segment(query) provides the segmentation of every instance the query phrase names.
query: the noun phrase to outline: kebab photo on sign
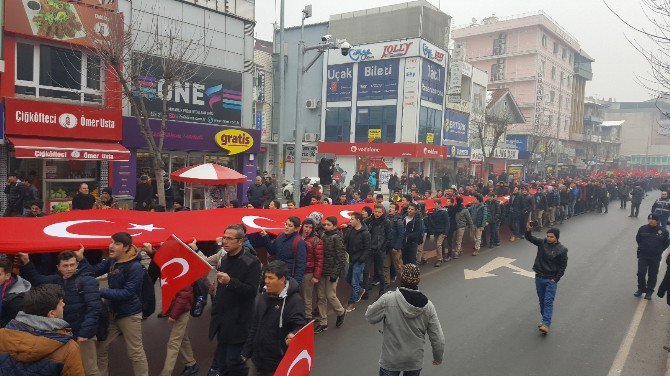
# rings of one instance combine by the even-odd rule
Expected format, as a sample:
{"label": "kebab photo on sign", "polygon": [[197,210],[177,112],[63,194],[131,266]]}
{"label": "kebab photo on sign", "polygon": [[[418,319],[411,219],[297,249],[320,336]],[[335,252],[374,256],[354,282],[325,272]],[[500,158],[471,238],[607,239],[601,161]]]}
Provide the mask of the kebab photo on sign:
{"label": "kebab photo on sign", "polygon": [[22,0],[34,34],[50,38],[63,40],[81,38],[86,36],[82,23],[73,5],[63,0]]}

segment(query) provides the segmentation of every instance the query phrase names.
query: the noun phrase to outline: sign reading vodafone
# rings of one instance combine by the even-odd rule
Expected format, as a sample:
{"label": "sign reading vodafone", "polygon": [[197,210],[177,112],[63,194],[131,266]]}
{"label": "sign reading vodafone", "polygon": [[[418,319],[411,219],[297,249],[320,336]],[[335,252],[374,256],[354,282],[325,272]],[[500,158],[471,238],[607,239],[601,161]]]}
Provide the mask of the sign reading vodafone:
{"label": "sign reading vodafone", "polygon": [[332,154],[346,156],[377,157],[401,157],[416,158],[439,159],[445,158],[447,150],[444,146],[402,143],[356,143],[334,142],[320,142],[318,146],[319,153],[326,154]]}
{"label": "sign reading vodafone", "polygon": [[67,104],[43,101],[33,101],[11,98],[7,98],[5,102],[6,121],[5,126],[7,135],[33,136],[44,137],[114,141],[120,141],[122,137],[122,115],[120,109],[112,109],[99,107],[71,105]]}

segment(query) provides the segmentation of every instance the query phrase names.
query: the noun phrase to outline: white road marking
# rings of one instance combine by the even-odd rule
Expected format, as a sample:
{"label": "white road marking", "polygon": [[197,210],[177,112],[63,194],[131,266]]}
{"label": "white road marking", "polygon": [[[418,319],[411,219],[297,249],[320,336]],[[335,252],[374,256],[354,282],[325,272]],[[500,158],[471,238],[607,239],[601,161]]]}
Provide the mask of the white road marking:
{"label": "white road marking", "polygon": [[639,328],[644,312],[649,301],[645,299],[641,299],[636,310],[626,334],[622,342],[608,374],[608,376],[614,376],[621,375],[637,332]]}
{"label": "white road marking", "polygon": [[497,257],[492,260],[483,266],[476,270],[464,269],[464,276],[466,280],[497,276],[491,272],[497,269],[504,267],[514,270],[514,273],[520,275],[525,276],[531,278],[535,278],[535,273],[530,271],[525,270],[512,264],[516,260],[511,258],[501,257]]}

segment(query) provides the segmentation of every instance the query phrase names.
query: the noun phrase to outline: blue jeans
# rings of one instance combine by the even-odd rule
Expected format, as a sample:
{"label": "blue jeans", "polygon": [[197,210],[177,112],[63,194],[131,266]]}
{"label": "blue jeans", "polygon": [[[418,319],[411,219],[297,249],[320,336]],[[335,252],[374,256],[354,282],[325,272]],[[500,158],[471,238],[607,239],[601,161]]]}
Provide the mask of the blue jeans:
{"label": "blue jeans", "polygon": [[350,265],[350,272],[348,277],[348,281],[352,287],[352,293],[349,300],[349,304],[355,303],[358,299],[359,295],[361,291],[363,278],[363,273],[365,269],[365,263],[359,263],[361,262]]}
{"label": "blue jeans", "polygon": [[500,244],[499,235],[500,223],[490,223],[484,228],[484,232],[482,238],[482,244],[485,245],[487,244],[490,245]]}
{"label": "blue jeans", "polygon": [[540,311],[542,318],[542,323],[547,326],[551,326],[551,322],[552,318],[554,301],[557,290],[557,283],[551,279],[536,277],[535,281],[536,283],[536,288],[540,306]]}
{"label": "blue jeans", "polygon": [[382,368],[380,368],[379,375],[380,376],[400,376],[401,372],[404,376],[419,376],[422,369],[410,371],[389,371]]}

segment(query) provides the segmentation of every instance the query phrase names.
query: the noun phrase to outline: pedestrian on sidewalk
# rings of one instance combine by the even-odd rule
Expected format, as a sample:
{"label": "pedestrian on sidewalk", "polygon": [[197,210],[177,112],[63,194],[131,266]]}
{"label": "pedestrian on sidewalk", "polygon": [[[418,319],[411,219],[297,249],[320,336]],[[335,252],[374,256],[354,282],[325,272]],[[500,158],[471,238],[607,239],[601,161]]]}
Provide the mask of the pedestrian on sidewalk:
{"label": "pedestrian on sidewalk", "polygon": [[538,327],[539,331],[544,334],[548,333],[551,326],[554,302],[557,291],[557,284],[564,274],[567,266],[568,257],[567,255],[568,249],[559,242],[560,230],[556,228],[549,228],[546,233],[546,238],[542,239],[533,236],[531,226],[527,224],[525,238],[530,242],[537,246],[537,253],[533,268],[536,274],[535,278],[537,294],[539,299],[540,309],[542,320]]}
{"label": "pedestrian on sidewalk", "polygon": [[404,264],[400,274],[401,286],[393,292],[384,295],[374,303],[368,307],[365,316],[367,321],[371,324],[383,323],[383,340],[380,361],[379,376],[400,376],[401,372],[405,376],[419,376],[423,365],[425,335],[427,334],[431,343],[433,358],[433,365],[437,366],[442,363],[445,344],[445,339],[434,304],[418,289],[420,278],[420,268],[414,264]]}
{"label": "pedestrian on sidewalk", "polygon": [[640,227],[636,235],[638,266],[637,276],[638,280],[638,288],[634,295],[635,297],[639,297],[644,293],[644,298],[650,301],[656,285],[657,279],[662,254],[670,244],[668,230],[659,225],[659,214],[652,213],[648,215],[648,224]]}

